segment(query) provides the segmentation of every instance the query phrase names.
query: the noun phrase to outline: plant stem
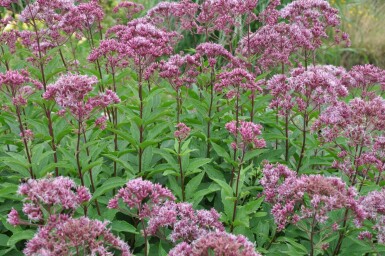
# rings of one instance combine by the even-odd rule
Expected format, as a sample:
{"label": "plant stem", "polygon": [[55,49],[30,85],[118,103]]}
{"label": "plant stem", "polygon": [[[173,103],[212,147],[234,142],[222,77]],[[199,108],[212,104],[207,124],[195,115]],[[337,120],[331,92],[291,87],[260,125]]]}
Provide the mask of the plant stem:
{"label": "plant stem", "polygon": [[186,200],[185,196],[185,192],[184,175],[182,166],[181,149],[181,140],[178,140],[178,161],[180,172],[181,181],[182,197],[182,201],[184,201]]}
{"label": "plant stem", "polygon": [[147,237],[147,233],[145,228],[145,224],[143,219],[141,219],[142,229],[143,227],[144,242],[145,245],[144,250],[144,256],[147,256],[148,255],[147,250],[148,250],[147,247],[147,242],[148,238]]}
{"label": "plant stem", "polygon": [[139,146],[138,144],[139,149],[138,156],[138,166],[139,172],[141,175],[142,171],[142,160],[143,150],[141,147],[141,145],[144,139],[143,132],[144,134],[143,117],[143,113],[144,109],[143,104],[143,94],[142,75],[142,70],[140,60],[139,61],[138,87],[138,91],[140,103],[140,110],[139,108],[140,114],[140,119],[141,123],[139,129],[140,136],[139,141]]}
{"label": "plant stem", "polygon": [[[78,172],[79,177],[81,182],[81,185],[84,186],[84,182],[81,165],[80,162],[80,148],[81,130],[81,123],[82,122],[78,121],[77,142],[75,155],[77,164]],[[84,212],[84,216],[87,216],[87,206],[84,206],[83,208]]]}
{"label": "plant stem", "polygon": [[[237,93],[236,104],[235,109],[236,107],[236,130],[235,139],[234,139],[235,144],[237,144],[238,136],[239,118],[239,85],[237,88]],[[230,182],[230,186],[232,186],[234,177],[235,168],[233,165],[232,169]],[[235,147],[233,150],[233,160],[235,163],[237,154],[237,150]]]}
{"label": "plant stem", "polygon": [[303,132],[302,137],[303,137],[301,151],[298,163],[297,169],[297,173],[299,172],[302,162],[304,156],[306,144],[306,139],[307,131],[306,133],[307,127],[307,122],[308,116],[307,111],[305,111],[303,123],[302,134]]}
{"label": "plant stem", "polygon": [[213,67],[211,73],[210,86],[210,100],[208,114],[207,134],[207,148],[206,157],[209,158],[210,158],[210,152],[211,146],[210,142],[211,134],[211,126],[212,112],[214,97],[214,87],[213,83],[214,75],[214,70]]}
{"label": "plant stem", "polygon": [[[94,193],[95,191],[95,187],[93,178],[92,169],[91,167],[89,171],[90,177],[92,191],[90,192]],[[100,208],[98,203],[97,199],[95,199],[95,203],[97,210],[98,215],[101,216]],[[86,145],[87,141],[85,131],[83,131],[84,142]],[[89,149],[87,145],[86,149],[87,157],[91,156],[90,155]]]}
{"label": "plant stem", "polygon": [[32,179],[34,179],[35,178],[33,172],[32,165],[32,161],[30,151],[27,140],[25,137],[25,131],[21,117],[20,110],[19,106],[16,106],[16,110],[17,118],[19,123],[19,127],[22,137],[23,143],[25,148],[28,161],[29,165],[29,172]]}
{"label": "plant stem", "polygon": [[314,229],[316,222],[316,213],[314,213],[311,226],[310,241],[310,256],[314,256]]}
{"label": "plant stem", "polygon": [[237,176],[236,186],[235,197],[236,198],[234,202],[233,211],[232,221],[230,229],[230,232],[233,232],[234,228],[234,222],[236,218],[236,214],[238,199],[239,190],[239,186],[241,171],[244,158],[246,150],[247,149],[243,148],[242,153],[241,159],[240,159],[238,171]]}

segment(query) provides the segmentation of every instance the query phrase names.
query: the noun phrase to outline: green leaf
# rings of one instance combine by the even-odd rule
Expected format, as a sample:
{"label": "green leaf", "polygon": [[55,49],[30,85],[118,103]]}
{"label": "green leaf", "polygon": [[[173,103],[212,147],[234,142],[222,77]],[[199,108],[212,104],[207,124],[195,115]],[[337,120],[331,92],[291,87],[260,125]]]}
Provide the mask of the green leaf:
{"label": "green leaf", "polygon": [[117,232],[126,232],[135,234],[139,234],[139,232],[137,232],[136,228],[130,224],[128,222],[115,220],[115,221],[112,222],[112,227],[111,225],[112,230],[116,231]]}
{"label": "green leaf", "polygon": [[198,188],[204,176],[205,172],[203,172],[201,173],[190,180],[186,186],[185,193],[188,199],[191,199],[194,195],[194,193]]}
{"label": "green leaf", "polygon": [[98,197],[102,195],[108,191],[113,189],[114,188],[122,186],[126,183],[126,181],[119,177],[113,177],[104,182],[102,186],[96,189],[96,190],[93,194],[91,201],[98,198]]}
{"label": "green leaf", "polygon": [[24,240],[29,240],[34,236],[35,232],[31,230],[22,230],[22,231],[15,233],[10,237],[7,243],[8,246],[13,246],[18,242]]}
{"label": "green leaf", "polygon": [[187,168],[187,171],[193,171],[211,162],[211,159],[207,158],[198,158],[194,159],[191,159]]}
{"label": "green leaf", "polygon": [[213,142],[211,142],[212,145],[214,150],[215,150],[218,155],[228,161],[230,160],[231,162],[231,158],[228,152],[223,148],[217,144]]}

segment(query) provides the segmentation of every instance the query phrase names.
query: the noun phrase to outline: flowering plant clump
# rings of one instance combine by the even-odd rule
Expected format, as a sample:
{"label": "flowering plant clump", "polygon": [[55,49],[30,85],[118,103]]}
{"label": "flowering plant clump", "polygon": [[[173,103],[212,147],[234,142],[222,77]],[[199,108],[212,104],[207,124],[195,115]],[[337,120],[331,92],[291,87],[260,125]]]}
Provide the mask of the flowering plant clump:
{"label": "flowering plant clump", "polygon": [[243,236],[241,235],[236,236],[225,232],[219,231],[215,232],[211,232],[201,237],[196,240],[190,245],[186,243],[180,243],[174,248],[170,251],[169,256],[186,255],[184,256],[191,255],[208,255],[213,252],[216,255],[224,255],[239,256],[243,255],[248,256],[258,256],[262,254],[255,252],[254,245]]}
{"label": "flowering plant clump", "polygon": [[77,219],[68,218],[61,216],[53,220],[46,226],[40,228],[33,238],[26,244],[26,248],[23,251],[25,255],[77,255],[80,251],[88,255],[113,255],[113,251],[117,250],[120,251],[122,256],[128,256],[132,255],[129,246],[120,239],[114,236],[106,227],[108,223],[90,219],[85,217],[81,217]]}
{"label": "flowering plant clump", "polygon": [[222,255],[331,255],[380,254],[384,251],[385,223],[383,204],[385,159],[385,72],[376,56],[365,56],[357,36],[351,35],[353,48],[349,50],[351,37],[341,29],[353,27],[362,30],[346,16],[346,10],[363,9],[362,21],[379,20],[377,12],[383,9],[381,1],[374,1],[375,8],[367,9],[358,2],[318,0],[175,0],[171,1],[25,0],[0,0],[0,203],[0,254],[13,255]]}

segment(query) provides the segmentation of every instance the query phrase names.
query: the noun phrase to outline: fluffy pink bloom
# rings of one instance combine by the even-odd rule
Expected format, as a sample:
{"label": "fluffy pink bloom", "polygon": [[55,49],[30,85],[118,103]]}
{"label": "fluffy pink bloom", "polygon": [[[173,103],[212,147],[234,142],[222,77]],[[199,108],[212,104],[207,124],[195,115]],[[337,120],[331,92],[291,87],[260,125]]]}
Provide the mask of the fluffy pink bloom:
{"label": "fluffy pink bloom", "polygon": [[167,80],[175,90],[179,90],[180,87],[184,86],[188,86],[196,82],[196,78],[200,73],[196,70],[200,65],[199,56],[195,55],[191,56],[192,55],[181,55],[177,54],[179,55],[174,55],[170,57],[167,61],[161,61],[159,64],[159,76]]}
{"label": "fluffy pink bloom", "polygon": [[217,231],[208,233],[200,237],[196,240],[190,245],[186,243],[181,243],[179,244],[169,252],[169,256],[181,256],[185,255],[194,256],[209,255],[210,252],[212,252],[216,255],[241,256],[260,256],[260,254],[256,252],[255,247],[247,238],[242,235],[235,235],[231,234],[221,231]]}
{"label": "fluffy pink bloom", "polygon": [[139,13],[144,10],[144,6],[141,4],[136,3],[128,1],[121,1],[123,2],[119,2],[117,6],[114,7],[113,12],[116,13],[120,10],[125,8],[126,16],[128,19],[132,19],[133,15]]}
{"label": "fluffy pink bloom", "polygon": [[11,4],[17,2],[17,0],[0,0],[0,7],[10,7]]}
{"label": "fluffy pink bloom", "polygon": [[358,93],[361,93],[362,97],[367,98],[373,99],[378,94],[374,90],[376,85],[381,85],[381,90],[385,90],[385,70],[370,64],[365,65],[358,65],[353,67],[344,77],[343,82],[346,87],[352,90],[354,89],[358,89]]}
{"label": "fluffy pink bloom", "polygon": [[275,165],[269,164],[265,164],[263,171],[264,176],[261,180],[261,184],[264,188],[265,200],[273,205],[272,209],[272,213],[280,231],[289,223],[295,223],[302,219],[314,218],[320,223],[324,223],[328,219],[328,215],[331,211],[339,209],[347,209],[352,210],[357,220],[361,221],[365,219],[365,212],[363,208],[356,199],[357,193],[354,187],[347,187],[345,183],[340,178],[332,177],[326,177],[319,175],[304,175],[297,177],[296,173],[286,167],[279,164]]}
{"label": "fluffy pink bloom", "polygon": [[[160,2],[146,13],[152,23],[158,26],[165,27],[171,31],[175,30],[180,28],[186,30],[191,30],[197,27],[197,24],[195,19],[199,8],[199,5],[190,0],[182,0],[178,2]],[[174,26],[171,25],[174,24]]]}
{"label": "fluffy pink bloom", "polygon": [[[18,107],[27,105],[27,101],[28,97],[34,93],[35,89],[41,89],[41,84],[35,80],[32,79],[27,71],[23,70],[17,71],[10,70],[5,73],[0,73],[0,90],[11,99],[14,106]],[[29,85],[34,85],[34,88]]]}
{"label": "fluffy pink bloom", "polygon": [[224,230],[223,224],[219,220],[220,215],[214,208],[209,211],[205,210],[194,210],[192,205],[188,203],[180,203],[168,202],[161,206],[155,207],[150,217],[148,224],[147,232],[152,235],[155,235],[158,230],[162,227],[170,227],[172,230],[170,237],[173,242],[182,241],[190,243],[201,236],[204,236],[211,231],[217,230],[222,231]]}
{"label": "fluffy pink bloom", "polygon": [[20,223],[20,219],[19,214],[13,207],[12,209],[8,215],[7,222],[12,225],[15,226],[19,225]]}
{"label": "fluffy pink bloom", "polygon": [[108,222],[102,222],[98,220],[91,220],[85,217],[77,219],[70,218],[56,221],[38,229],[38,231],[32,239],[28,241],[23,252],[26,255],[75,255],[80,251],[88,255],[113,255],[110,249],[113,248],[121,252],[121,255],[126,256],[130,256],[131,255],[129,246],[123,241],[112,234],[107,227]]}
{"label": "fluffy pink bloom", "polygon": [[196,19],[198,24],[197,32],[203,34],[210,34],[215,31],[222,31],[227,34],[230,34],[235,28],[240,26],[239,20],[242,16],[246,16],[246,22],[249,23],[257,18],[255,14],[254,15],[254,10],[259,0],[209,0],[202,3],[200,7],[200,12]]}
{"label": "fluffy pink bloom", "polygon": [[[296,0],[284,7],[281,11],[281,17],[289,20],[289,22],[310,30],[313,36],[312,43],[315,48],[321,47],[323,38],[328,38],[327,29],[330,28],[337,28],[340,24],[340,18],[338,15],[338,10],[331,7],[327,0]],[[343,34],[342,36],[347,42],[346,34]]]}
{"label": "fluffy pink bloom", "polygon": [[[372,191],[367,195],[361,198],[360,203],[365,210],[368,219],[372,220],[374,223],[373,229],[377,232],[377,238],[379,243],[385,244],[385,188],[380,191]],[[368,231],[360,234],[362,240],[364,238],[370,239],[372,238],[372,234]]]}
{"label": "fluffy pink bloom", "polygon": [[[10,24],[13,20],[12,17],[5,17],[7,18],[0,19],[0,43],[4,46],[8,46],[8,48],[11,53],[15,53],[15,45],[17,40],[19,36],[19,32],[18,31],[13,29],[9,30],[5,30],[6,26]],[[1,3],[0,5],[1,7]]]}
{"label": "fluffy pink bloom", "polygon": [[217,77],[218,82],[214,85],[214,89],[219,92],[222,92],[224,89],[228,89],[227,95],[229,98],[229,92],[231,96],[240,97],[241,92],[240,90],[256,92],[262,92],[261,84],[265,82],[262,80],[255,82],[255,76],[250,73],[246,70],[241,68],[235,68],[230,71],[226,71],[221,73]]}
{"label": "fluffy pink bloom", "polygon": [[233,121],[228,123],[225,126],[228,131],[236,137],[240,137],[237,144],[232,144],[233,148],[241,148],[243,151],[250,144],[251,144],[256,148],[262,148],[266,146],[266,141],[257,137],[262,134],[261,129],[262,131],[262,126],[258,124],[255,124],[251,122],[241,121],[238,124],[238,128],[236,121]]}
{"label": "fluffy pink bloom", "polygon": [[183,141],[184,140],[189,136],[191,129],[188,127],[183,123],[179,123],[178,125],[177,123],[177,129],[174,133],[174,137],[178,139],[179,141]]}
{"label": "fluffy pink bloom", "polygon": [[200,43],[196,48],[196,53],[202,58],[206,57],[209,63],[209,66],[213,68],[215,67],[217,62],[219,58],[223,58],[225,60],[229,62],[233,62],[236,60],[235,59],[232,54],[228,51],[221,45],[214,43]]}
{"label": "fluffy pink bloom", "polygon": [[127,58],[127,54],[129,51],[128,46],[113,39],[108,39],[106,40],[102,40],[97,48],[94,48],[88,58],[88,60],[92,62],[96,62],[97,60],[101,61],[105,60],[106,69],[112,73],[116,73],[119,69],[127,67],[128,63]]}
{"label": "fluffy pink bloom", "polygon": [[264,11],[261,12],[258,16],[258,20],[259,20],[263,23],[269,25],[273,25],[277,23],[280,15],[280,13],[276,8],[281,4],[281,0],[270,0],[269,3]]}
{"label": "fluffy pink bloom", "polygon": [[[385,100],[380,97],[376,97],[370,100],[364,100],[360,98],[355,98],[348,103],[342,102],[338,102],[326,109],[313,124],[312,131],[318,131],[321,141],[326,142],[333,142],[338,143],[338,139],[344,138],[347,142],[348,147],[340,145],[341,152],[335,162],[333,167],[340,169],[351,177],[355,177],[356,171],[365,176],[369,173],[368,172],[373,170],[379,181],[382,172],[385,168],[385,145],[383,131],[385,128]],[[357,147],[362,149],[360,154],[353,154]],[[376,174],[378,171],[380,174]]]}
{"label": "fluffy pink bloom", "polygon": [[87,188],[81,186],[77,186],[70,178],[60,176],[55,178],[45,178],[36,180],[30,179],[20,185],[19,188],[18,193],[26,197],[25,201],[29,203],[24,203],[23,211],[28,217],[31,220],[37,221],[42,219],[42,207],[49,207],[52,214],[55,213],[54,209],[60,210],[61,209],[76,209],[81,204],[90,200],[91,196]]}
{"label": "fluffy pink bloom", "polygon": [[119,103],[120,100],[116,94],[110,90],[107,90],[103,93],[93,97],[88,96],[93,89],[93,85],[97,83],[96,77],[90,77],[83,75],[78,75],[69,73],[69,74],[61,76],[55,83],[48,86],[46,91],[43,95],[43,99],[51,99],[55,100],[57,104],[70,113],[78,122],[82,123],[88,119],[97,110],[108,106],[115,103]]}
{"label": "fluffy pink bloom", "polygon": [[327,104],[332,104],[342,97],[347,96],[348,92],[347,88],[341,83],[341,78],[345,73],[345,69],[332,66],[314,66],[305,71],[305,68],[297,68],[292,70],[290,77],[283,75],[274,75],[268,82],[268,88],[274,98],[269,106],[280,110],[280,114],[286,115],[295,107],[302,112],[306,110],[309,112],[322,108]]}
{"label": "fluffy pink bloom", "polygon": [[244,56],[249,57],[256,56],[257,62],[264,70],[268,70],[269,68],[284,65],[292,65],[291,57],[301,49],[314,49],[311,41],[312,35],[310,31],[295,24],[278,23],[264,26],[256,32],[241,39],[237,51]]}
{"label": "fluffy pink bloom", "polygon": [[19,135],[21,138],[27,141],[32,141],[34,137],[34,133],[31,130],[27,129],[26,130],[25,129],[23,133],[22,131]]}
{"label": "fluffy pink bloom", "polygon": [[141,219],[150,216],[152,213],[152,208],[163,203],[168,200],[173,201],[175,200],[175,197],[169,189],[163,187],[159,184],[155,184],[149,181],[142,180],[142,178],[138,178],[133,180],[128,181],[125,187],[121,188],[115,196],[115,197],[110,200],[108,206],[110,208],[118,208],[118,200],[121,199],[129,208],[138,210],[138,217]]}

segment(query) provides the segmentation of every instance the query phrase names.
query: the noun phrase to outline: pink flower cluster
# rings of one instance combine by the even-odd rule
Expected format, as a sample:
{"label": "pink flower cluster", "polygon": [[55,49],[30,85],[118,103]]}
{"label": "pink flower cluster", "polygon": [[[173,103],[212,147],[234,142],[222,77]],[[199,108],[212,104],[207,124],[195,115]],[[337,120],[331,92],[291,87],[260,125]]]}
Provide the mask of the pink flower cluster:
{"label": "pink flower cluster", "polygon": [[[385,188],[380,191],[372,191],[367,195],[361,198],[360,202],[367,214],[367,218],[374,221],[375,225],[372,227],[377,233],[377,238],[379,243],[385,244]],[[370,232],[366,231],[366,233],[360,235],[371,240],[372,236]]]}
{"label": "pink flower cluster", "polygon": [[[7,18],[0,19],[0,43],[4,46],[8,46],[8,48],[11,53],[15,53],[15,45],[17,41],[19,34],[19,32],[15,30],[11,29],[12,30],[5,30],[6,26],[10,24],[13,20],[12,17],[5,17]],[[1,3],[0,5],[1,7]]]}
{"label": "pink flower cluster", "polygon": [[206,57],[208,61],[210,67],[213,68],[215,67],[219,58],[223,58],[225,60],[229,62],[234,62],[236,61],[233,55],[222,46],[222,45],[214,43],[200,43],[196,48],[196,54],[197,54],[202,58]]}
{"label": "pink flower cluster", "polygon": [[199,8],[199,5],[190,0],[182,0],[178,2],[161,2],[159,3],[147,12],[147,16],[151,21],[154,25],[165,27],[170,30],[174,29],[170,24],[175,24],[175,30],[179,29],[179,27],[185,30],[191,30],[197,27],[197,24],[195,20],[195,17]]}
{"label": "pink flower cluster", "polygon": [[170,235],[171,240],[175,243],[179,241],[190,243],[201,236],[205,236],[211,231],[217,230],[222,231],[224,230],[223,224],[219,220],[220,214],[213,209],[209,210],[194,210],[192,205],[188,203],[177,203],[170,201],[163,205],[155,207],[152,212],[148,223],[147,232],[151,235],[155,235],[163,227],[169,227],[173,229]]}
{"label": "pink flower cluster", "polygon": [[347,88],[352,89],[358,89],[358,93],[362,94],[356,96],[360,97],[372,99],[376,96],[375,87],[376,85],[380,85],[383,92],[385,89],[385,70],[370,64],[364,65],[358,65],[353,67],[344,77],[343,82]]}
{"label": "pink flower cluster", "polygon": [[127,67],[128,65],[127,54],[129,50],[126,44],[121,43],[116,40],[112,39],[107,39],[101,41],[98,47],[93,49],[91,53],[88,57],[88,61],[93,62],[99,60],[105,59],[105,65],[108,72],[115,73],[118,69]]}
{"label": "pink flower cluster", "polygon": [[196,69],[200,66],[199,59],[198,55],[184,55],[177,54],[179,55],[174,55],[170,57],[167,61],[161,61],[159,64],[159,76],[167,80],[176,91],[183,86],[188,86],[196,82],[196,77],[200,74]]}
{"label": "pink flower cluster", "polygon": [[169,252],[168,256],[193,256],[210,255],[211,252],[215,255],[242,256],[260,256],[261,254],[257,253],[254,246],[247,238],[242,235],[235,235],[231,234],[221,231],[217,231],[213,232],[210,232],[205,235],[200,237],[192,243],[190,244],[183,242],[179,244]]}
{"label": "pink flower cluster", "polygon": [[290,57],[301,49],[312,49],[311,38],[312,38],[311,33],[307,30],[302,28],[295,24],[277,23],[278,24],[266,25],[255,32],[241,39],[237,51],[245,57],[251,57],[256,56],[257,60],[257,64],[261,66],[263,70],[268,70],[272,67],[284,65],[292,65]]}
{"label": "pink flower cluster", "polygon": [[262,92],[261,84],[266,81],[262,80],[255,82],[255,76],[250,73],[246,70],[241,68],[236,68],[229,71],[223,72],[217,76],[217,82],[214,86],[214,89],[218,92],[222,92],[224,88],[228,89],[227,96],[230,99],[234,97],[239,98],[241,93],[241,89],[245,91]]}
{"label": "pink flower cluster", "polygon": [[200,12],[196,18],[197,23],[199,24],[197,27],[197,32],[202,34],[206,33],[210,34],[215,31],[222,31],[227,34],[230,34],[235,28],[240,26],[239,20],[242,16],[246,16],[246,21],[249,23],[257,18],[255,14],[254,15],[254,10],[259,0],[209,0],[203,2],[200,6]]}
{"label": "pink flower cluster", "polygon": [[[55,100],[58,105],[63,108],[58,113],[62,115],[68,111],[78,122],[82,124],[89,119],[92,113],[99,109],[104,108],[112,104],[121,102],[116,93],[110,90],[106,90],[105,93],[92,97],[88,96],[93,89],[93,85],[97,83],[96,77],[90,77],[83,75],[78,75],[69,73],[60,77],[55,83],[48,86],[46,91],[43,95],[43,98],[49,100]],[[101,126],[101,119],[98,119],[99,125]]]}
{"label": "pink flower cluster", "polygon": [[183,123],[178,123],[177,125],[177,129],[174,133],[174,136],[177,140],[182,141],[186,139],[189,136],[191,129],[188,127]]}
{"label": "pink flower cluster", "polygon": [[10,7],[11,4],[17,2],[17,0],[0,0],[0,7]]}
{"label": "pink flower cluster", "polygon": [[[366,175],[372,167],[381,174],[385,167],[385,151],[384,136],[383,131],[385,128],[385,100],[380,97],[376,97],[370,100],[364,100],[360,98],[355,98],[348,103],[342,102],[338,102],[326,109],[313,124],[312,131],[320,131],[320,140],[326,142],[333,142],[340,146],[340,150],[339,159],[334,162],[334,167],[343,171],[352,177],[358,174],[356,172],[362,167],[362,174]],[[352,150],[343,146],[338,144],[337,139],[344,138],[349,146]],[[357,148],[362,148],[359,155],[352,152]]]}
{"label": "pink flower cluster", "polygon": [[117,25],[111,28],[107,32],[107,36],[111,37],[115,35],[118,42],[126,45],[125,54],[128,58],[132,59],[137,70],[143,72],[153,63],[156,61],[156,58],[166,55],[170,55],[173,51],[173,47],[176,42],[176,39],[179,37],[177,33],[173,32],[167,32],[158,28],[153,25],[145,18],[140,18],[133,20],[126,25]]}
{"label": "pink flower cluster", "polygon": [[155,206],[160,205],[168,200],[173,201],[175,200],[175,197],[169,189],[163,187],[159,184],[154,184],[150,181],[142,180],[142,178],[136,178],[138,179],[131,180],[122,188],[118,192],[108,203],[108,208],[115,209],[119,207],[118,203],[120,198],[130,209],[137,209],[138,218],[142,219],[148,217],[152,215],[152,211]]}
{"label": "pink flower cluster", "polygon": [[133,19],[132,18],[135,14],[139,13],[144,10],[144,6],[141,4],[136,3],[128,1],[121,1],[123,2],[119,2],[117,6],[114,7],[113,12],[116,13],[121,9],[125,9],[126,13],[126,17],[129,19]]}
{"label": "pink flower cluster", "polygon": [[331,66],[312,66],[307,70],[304,68],[297,68],[292,70],[290,77],[283,75],[274,75],[268,82],[268,88],[271,94],[274,98],[269,107],[279,109],[282,115],[287,115],[295,106],[299,111],[303,112],[307,111],[309,113],[327,105],[337,102],[339,98],[344,97],[348,95],[348,89],[341,83],[342,76],[346,73],[343,68]]}
{"label": "pink flower cluster", "polygon": [[236,137],[240,136],[240,138],[237,143],[233,142],[232,144],[232,148],[234,149],[239,148],[244,151],[249,144],[251,144],[256,148],[263,148],[267,145],[266,144],[265,140],[257,137],[263,133],[261,131],[263,127],[261,125],[252,123],[252,122],[241,121],[237,124],[236,120],[231,122],[227,123],[225,127],[228,131]]}
{"label": "pink flower cluster", "polygon": [[[281,11],[281,17],[288,20],[291,24],[296,24],[304,29],[308,29],[312,34],[312,43],[315,48],[319,48],[322,44],[322,38],[328,38],[327,28],[335,28],[339,26],[340,22],[340,18],[338,15],[338,10],[331,7],[327,0],[297,0],[285,6]],[[342,33],[341,38],[349,45],[348,35],[346,33]],[[337,34],[340,30],[336,30]]]}
{"label": "pink flower cluster", "polygon": [[263,171],[264,176],[260,182],[264,189],[265,199],[269,203],[273,204],[272,211],[275,221],[281,231],[290,222],[294,224],[303,219],[314,218],[320,223],[324,223],[328,219],[328,215],[331,211],[339,209],[347,209],[352,210],[358,222],[362,222],[365,218],[366,214],[363,208],[356,199],[357,193],[354,187],[348,187],[340,178],[334,177],[327,177],[319,175],[302,175],[298,177],[296,173],[285,166],[280,164],[275,165],[271,164],[265,164]]}
{"label": "pink flower cluster", "polygon": [[51,222],[47,225],[38,229],[38,231],[32,239],[28,241],[23,252],[26,256],[33,255],[55,255],[59,256],[64,255],[78,255],[80,251],[86,255],[113,255],[112,248],[120,251],[122,256],[128,256],[132,255],[129,246],[120,239],[114,236],[107,227],[108,222],[102,222],[98,220],[92,220],[86,217],[82,217],[75,219],[61,215],[56,218],[52,218]]}
{"label": "pink flower cluster", "polygon": [[[31,221],[39,221],[43,220],[43,213],[42,209],[48,206],[50,210],[49,214],[55,214],[63,210],[71,209],[74,210],[81,204],[90,200],[91,196],[87,188],[82,186],[78,186],[69,178],[60,176],[55,178],[50,177],[37,180],[30,179],[20,185],[18,192],[21,195],[26,196],[24,205],[23,206],[23,211]],[[11,211],[9,218],[12,220],[15,213]]]}
{"label": "pink flower cluster", "polygon": [[31,78],[29,73],[25,70],[15,71],[11,70],[4,73],[0,73],[0,90],[10,98],[11,98],[14,106],[23,106],[27,105],[27,101],[28,97],[34,93],[35,89],[29,85],[33,85],[37,89],[42,89],[42,85],[37,81]]}

